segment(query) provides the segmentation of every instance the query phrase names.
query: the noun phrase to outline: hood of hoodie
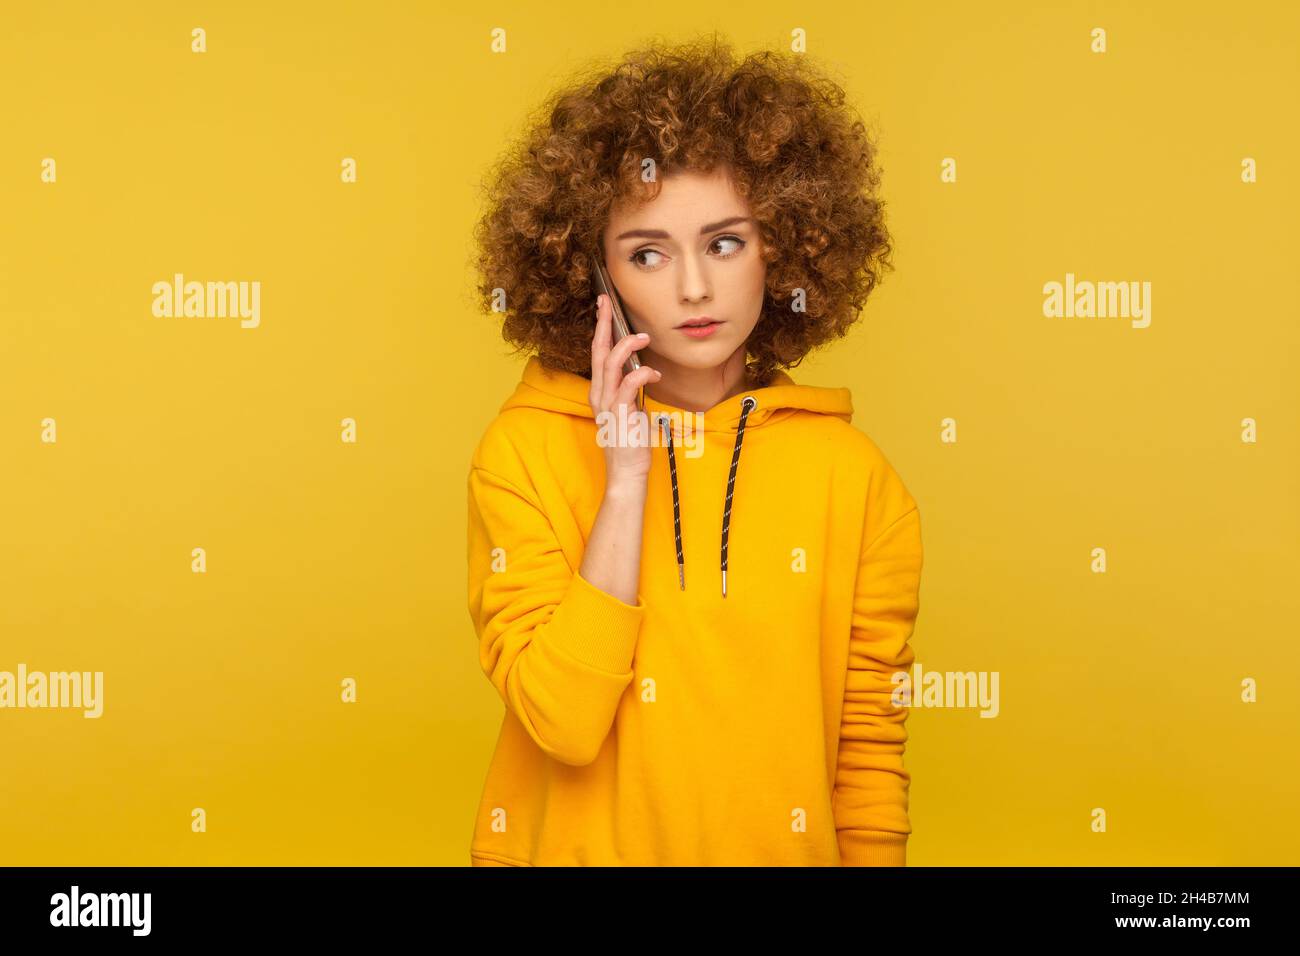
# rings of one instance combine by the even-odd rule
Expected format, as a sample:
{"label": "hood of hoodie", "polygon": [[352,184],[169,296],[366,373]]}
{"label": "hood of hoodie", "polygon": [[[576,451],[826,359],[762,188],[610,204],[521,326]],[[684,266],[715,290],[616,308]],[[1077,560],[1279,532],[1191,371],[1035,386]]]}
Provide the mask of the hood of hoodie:
{"label": "hood of hoodie", "polygon": [[[829,415],[850,423],[853,411],[850,389],[797,385],[784,370],[777,370],[769,386],[753,389],[727,399],[692,419],[704,432],[733,432],[735,436],[728,478],[721,503],[723,517],[720,554],[721,594],[726,597],[731,509],[746,428],[770,427],[803,411]],[[535,355],[529,359],[516,390],[501,407],[501,411],[521,407],[533,407],[594,421],[595,416],[589,401],[590,380],[571,372],[547,369]],[[672,420],[691,413],[656,401],[643,392],[644,408],[653,427],[659,413],[670,416],[661,427],[666,447],[673,504],[674,534],[680,588],[685,591],[686,585],[682,537],[680,498]]]}

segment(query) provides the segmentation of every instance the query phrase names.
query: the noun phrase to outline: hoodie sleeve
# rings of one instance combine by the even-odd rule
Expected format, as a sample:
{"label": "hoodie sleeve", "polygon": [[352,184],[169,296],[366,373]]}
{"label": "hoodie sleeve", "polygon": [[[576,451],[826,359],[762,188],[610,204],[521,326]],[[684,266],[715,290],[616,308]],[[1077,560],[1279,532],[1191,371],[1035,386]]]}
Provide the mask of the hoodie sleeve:
{"label": "hoodie sleeve", "polygon": [[915,657],[910,640],[917,612],[922,553],[919,510],[909,498],[905,511],[881,529],[862,551],[852,610],[852,625],[833,804],[841,860],[843,866],[904,866],[910,826],[907,807],[910,777],[903,764],[908,708],[894,706],[891,696],[897,685],[890,680],[895,672],[909,670]]}
{"label": "hoodie sleeve", "polygon": [[547,755],[569,765],[587,765],[595,759],[611,729],[620,699],[633,678],[632,662],[645,604],[629,605],[592,584],[569,564],[544,511],[529,495],[505,479],[480,467],[471,467],[468,482],[468,559],[469,609],[478,635],[480,664],[508,708]]}

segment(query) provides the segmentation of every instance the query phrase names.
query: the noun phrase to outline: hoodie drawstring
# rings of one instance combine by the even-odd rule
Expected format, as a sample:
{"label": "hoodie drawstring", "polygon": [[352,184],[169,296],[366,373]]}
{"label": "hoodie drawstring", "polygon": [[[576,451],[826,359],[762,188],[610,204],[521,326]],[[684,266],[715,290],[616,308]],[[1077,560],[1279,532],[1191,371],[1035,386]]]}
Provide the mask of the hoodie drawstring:
{"label": "hoodie drawstring", "polygon": [[[752,410],[757,407],[757,400],[752,396],[746,396],[742,402],[742,411],[737,431],[729,473],[724,506],[721,542],[721,568],[722,596],[726,598],[726,581],[728,562],[729,529],[734,488],[747,417]],[[673,503],[674,531],[680,588],[684,591],[684,559],[681,537],[679,491],[671,428],[667,416],[660,415],[659,422],[666,439]]]}
{"label": "hoodie drawstring", "polygon": [[673,504],[674,533],[679,574],[680,589],[684,591],[684,560],[681,536],[679,499],[678,483],[671,429],[668,417],[661,415],[659,420],[661,428],[666,436]]}
{"label": "hoodie drawstring", "polygon": [[722,529],[721,559],[722,597],[726,597],[726,576],[728,560],[728,543],[732,498],[747,416],[758,403],[752,396],[746,396],[742,403],[742,412],[738,428],[728,480]]}

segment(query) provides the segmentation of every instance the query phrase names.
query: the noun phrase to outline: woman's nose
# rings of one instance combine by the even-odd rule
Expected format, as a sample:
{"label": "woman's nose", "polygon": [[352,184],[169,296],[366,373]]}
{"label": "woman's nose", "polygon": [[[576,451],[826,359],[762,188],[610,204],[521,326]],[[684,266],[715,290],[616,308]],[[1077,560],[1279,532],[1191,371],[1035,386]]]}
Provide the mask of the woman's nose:
{"label": "woman's nose", "polygon": [[702,257],[689,254],[683,257],[680,279],[680,294],[683,301],[694,302],[709,298],[709,287],[708,266]]}

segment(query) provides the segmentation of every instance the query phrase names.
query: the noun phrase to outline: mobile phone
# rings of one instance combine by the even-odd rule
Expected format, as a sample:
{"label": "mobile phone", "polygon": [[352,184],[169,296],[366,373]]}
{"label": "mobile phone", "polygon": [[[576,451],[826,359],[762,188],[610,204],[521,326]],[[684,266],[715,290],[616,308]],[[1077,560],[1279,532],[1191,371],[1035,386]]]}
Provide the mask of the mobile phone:
{"label": "mobile phone", "polygon": [[[602,293],[609,297],[612,313],[613,340],[611,344],[615,345],[626,336],[634,334],[627,320],[621,300],[604,264],[602,257],[597,253],[594,259],[595,265],[595,276],[598,295]],[[623,367],[625,376],[639,369],[641,365],[636,352],[632,351]],[[637,394],[637,408],[644,411],[640,388]]]}

